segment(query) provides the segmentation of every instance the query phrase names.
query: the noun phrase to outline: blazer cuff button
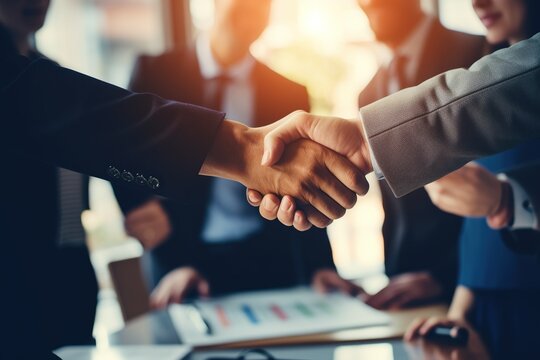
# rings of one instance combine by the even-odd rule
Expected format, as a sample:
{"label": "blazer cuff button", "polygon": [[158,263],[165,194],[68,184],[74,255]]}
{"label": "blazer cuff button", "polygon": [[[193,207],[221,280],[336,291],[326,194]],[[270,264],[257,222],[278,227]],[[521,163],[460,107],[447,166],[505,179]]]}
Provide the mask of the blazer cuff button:
{"label": "blazer cuff button", "polygon": [[138,185],[143,186],[148,185],[148,181],[147,180],[143,175],[137,174],[137,176],[135,178],[135,183]]}
{"label": "blazer cuff button", "polygon": [[133,181],[134,180],[134,176],[129,172],[127,171],[123,171],[122,174],[122,179],[127,182],[129,183]]}
{"label": "blazer cuff button", "polygon": [[108,169],[107,173],[113,178],[118,179],[121,177],[121,173],[120,172],[116,167],[110,166]]}
{"label": "blazer cuff button", "polygon": [[159,188],[160,187],[160,183],[158,179],[156,177],[150,176],[148,179],[148,185],[151,189],[155,190]]}

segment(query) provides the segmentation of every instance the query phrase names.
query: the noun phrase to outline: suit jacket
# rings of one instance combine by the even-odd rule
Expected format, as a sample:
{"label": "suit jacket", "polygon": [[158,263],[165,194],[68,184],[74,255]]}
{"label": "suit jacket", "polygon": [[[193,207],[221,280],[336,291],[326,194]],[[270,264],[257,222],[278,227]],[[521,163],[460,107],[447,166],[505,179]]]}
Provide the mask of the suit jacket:
{"label": "suit jacket", "polygon": [[[51,255],[52,243],[48,240],[53,236],[56,212],[50,208],[55,200],[54,189],[56,185],[53,164],[119,182],[126,181],[111,171],[112,166],[120,172],[155,176],[160,182],[159,192],[173,196],[180,196],[185,185],[196,177],[223,117],[222,113],[167,101],[148,94],[138,95],[75,72],[65,69],[46,59],[32,60],[16,55],[12,46],[0,41],[0,107],[1,111],[0,162],[4,169],[1,179],[3,192],[1,225],[2,250],[0,254],[0,270],[3,287],[10,290],[0,300],[4,327],[9,330],[0,341],[0,358],[45,358],[45,353],[61,343],[55,341],[64,334],[74,335],[67,326],[62,328],[62,334],[50,327],[51,316],[60,313],[79,326],[83,321],[81,312],[71,309],[79,304],[75,297],[88,298],[91,287],[73,288],[80,282],[88,283],[79,273],[82,261],[69,250],[58,256]],[[54,294],[61,289],[71,295],[58,301]],[[78,340],[68,339],[72,343]]]}
{"label": "suit jacket", "polygon": [[[388,276],[415,271],[428,271],[438,280],[444,289],[446,297],[450,300],[457,278],[457,246],[462,222],[462,218],[443,212],[433,205],[425,190],[419,189],[397,200],[385,182],[380,182],[385,216],[383,227],[383,235],[385,247],[385,268]],[[417,61],[417,70],[410,83],[400,84],[406,87],[416,85],[431,77],[447,70],[459,67],[467,67],[482,56],[485,41],[483,37],[470,35],[449,30],[443,27],[438,20],[434,20],[428,29],[428,33],[421,54],[408,61]],[[359,107],[365,106],[389,95],[389,76],[387,68],[381,68],[359,96]]]}
{"label": "suit jacket", "polygon": [[[25,156],[97,177],[120,183],[129,183],[133,188],[150,189],[155,193],[180,198],[187,183],[195,180],[225,114],[193,105],[165,100],[150,94],[137,94],[61,67],[46,59],[32,60],[19,56],[0,57],[0,106],[4,113],[0,141],[2,148],[7,150],[4,156]],[[18,119],[13,122],[6,119]]]}
{"label": "suit jacket", "polygon": [[540,33],[507,49],[503,49],[481,59],[468,69],[456,69],[437,76],[420,85],[400,92],[362,108],[360,112],[367,138],[376,160],[388,184],[396,196],[402,196],[458,168],[472,160],[509,149],[517,144],[540,136],[540,102],[538,96],[540,88]]}
{"label": "suit jacket", "polygon": [[[0,262],[7,271],[2,271],[2,283],[11,294],[5,294],[0,301],[3,316],[12,336],[3,336],[1,342],[0,358],[15,358],[11,353],[12,349],[20,357],[25,352],[18,346],[25,346],[30,342],[36,345],[34,349],[45,349],[51,351],[59,347],[68,345],[93,344],[92,334],[97,302],[98,286],[86,246],[59,247],[57,244],[60,214],[58,187],[58,169],[53,165],[15,154],[8,156],[2,156],[2,165],[5,170],[0,178],[1,199],[0,208],[0,227],[2,231],[2,250],[0,254]],[[0,28],[0,51],[4,57],[14,55],[18,52],[11,43],[11,38]],[[20,121],[16,118],[2,117],[3,124]],[[11,323],[11,314],[17,315],[16,325]],[[41,58],[40,54],[32,52],[31,59]],[[17,174],[16,182],[5,174]],[[88,205],[88,192],[83,195]],[[29,331],[28,324],[32,324],[34,331]],[[31,304],[25,303],[30,299],[34,299]],[[18,324],[24,324],[22,330]],[[24,341],[24,345],[17,342]]]}
{"label": "suit jacket", "polygon": [[[156,283],[165,274],[176,267],[188,265],[195,267],[209,279],[214,292],[224,292],[254,288],[286,286],[309,282],[314,271],[326,267],[334,268],[330,244],[325,230],[315,229],[302,233],[271,222],[265,222],[262,230],[249,241],[243,241],[237,244],[219,245],[205,244],[201,238],[201,233],[205,223],[211,187],[213,178],[201,178],[189,188],[189,194],[184,199],[189,205],[172,202],[163,202],[173,223],[174,233],[163,245],[152,251],[151,258],[153,271],[152,282]],[[204,105],[204,80],[201,74],[195,50],[180,51],[176,50],[157,57],[141,57],[137,63],[131,82],[131,89],[140,92],[151,92],[169,99]],[[298,109],[309,110],[308,96],[305,88],[279,75],[261,63],[256,61],[251,75],[254,91],[254,117],[259,125],[271,123]],[[124,209],[128,210],[146,200],[136,193],[129,193],[117,188],[116,193]],[[245,267],[238,269],[239,264],[223,263],[223,258],[230,256],[236,263],[245,262]],[[273,276],[265,276],[262,268],[272,268]],[[250,266],[249,262],[261,258]],[[237,274],[231,275],[235,267]]]}

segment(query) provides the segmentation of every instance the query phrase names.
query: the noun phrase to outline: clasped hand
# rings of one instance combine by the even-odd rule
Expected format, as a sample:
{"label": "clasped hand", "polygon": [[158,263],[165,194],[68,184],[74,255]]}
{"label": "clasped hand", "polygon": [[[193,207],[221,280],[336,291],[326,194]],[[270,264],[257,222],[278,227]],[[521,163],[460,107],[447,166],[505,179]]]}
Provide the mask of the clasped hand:
{"label": "clasped hand", "polygon": [[[361,122],[357,120],[346,120],[341,118],[316,116],[302,111],[298,111],[267,127],[264,139],[264,152],[262,163],[265,167],[278,169],[292,160],[307,164],[313,160],[324,160],[327,170],[322,171],[312,168],[311,174],[327,183],[326,187],[320,186],[317,191],[311,191],[310,197],[299,198],[292,192],[282,191],[264,192],[255,187],[248,186],[247,198],[250,204],[259,207],[260,215],[269,220],[278,219],[284,224],[302,231],[308,229],[313,225],[320,227],[326,227],[336,215],[343,216],[346,210],[354,205],[356,198],[350,198],[351,193],[345,196],[343,186],[360,195],[364,195],[369,187],[364,175],[372,171],[370,155],[366,143]],[[300,186],[306,190],[312,187],[309,182]],[[311,149],[308,151],[297,152],[298,147]],[[323,210],[331,204],[332,212]],[[320,144],[316,147],[313,142]],[[335,201],[342,207],[336,206]],[[308,142],[302,139],[313,140]]]}

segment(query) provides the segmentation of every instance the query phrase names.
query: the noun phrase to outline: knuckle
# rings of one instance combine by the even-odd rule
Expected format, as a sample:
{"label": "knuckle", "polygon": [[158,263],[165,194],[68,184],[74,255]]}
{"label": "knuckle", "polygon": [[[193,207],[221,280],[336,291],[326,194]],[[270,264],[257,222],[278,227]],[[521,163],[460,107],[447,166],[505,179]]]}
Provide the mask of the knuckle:
{"label": "knuckle", "polygon": [[310,204],[314,204],[312,203],[316,201],[311,184],[306,182],[302,182],[299,187],[301,194],[300,193],[301,198]]}

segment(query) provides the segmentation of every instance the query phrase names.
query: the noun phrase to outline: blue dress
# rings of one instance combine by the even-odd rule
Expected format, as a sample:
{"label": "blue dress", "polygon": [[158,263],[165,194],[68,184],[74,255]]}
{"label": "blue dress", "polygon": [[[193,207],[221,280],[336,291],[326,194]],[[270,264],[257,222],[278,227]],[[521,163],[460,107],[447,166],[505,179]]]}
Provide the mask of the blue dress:
{"label": "blue dress", "polygon": [[[459,283],[473,291],[475,299],[470,319],[473,325],[479,332],[494,359],[506,359],[512,356],[521,359],[540,359],[540,354],[536,342],[540,337],[540,262],[536,256],[517,254],[508,249],[504,244],[500,232],[489,229],[484,218],[467,218],[464,223],[460,240],[460,266]],[[536,161],[540,158],[540,142],[534,141],[505,152],[483,159],[477,162],[495,174]]]}

